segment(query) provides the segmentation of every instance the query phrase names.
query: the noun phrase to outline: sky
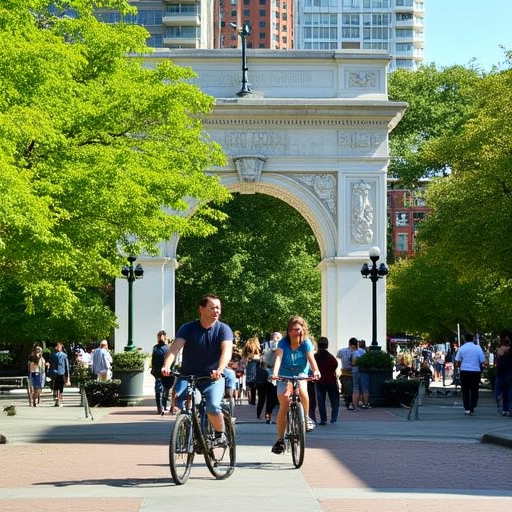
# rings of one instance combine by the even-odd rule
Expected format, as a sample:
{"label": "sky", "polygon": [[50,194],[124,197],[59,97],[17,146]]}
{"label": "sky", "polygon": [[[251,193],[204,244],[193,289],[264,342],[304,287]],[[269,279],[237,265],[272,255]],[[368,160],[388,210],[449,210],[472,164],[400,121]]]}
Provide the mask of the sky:
{"label": "sky", "polygon": [[424,64],[435,63],[438,68],[456,64],[467,65],[472,58],[476,58],[476,64],[485,71],[489,71],[493,65],[498,65],[505,61],[504,52],[499,48],[500,44],[512,52],[512,0],[425,0],[425,33]]}

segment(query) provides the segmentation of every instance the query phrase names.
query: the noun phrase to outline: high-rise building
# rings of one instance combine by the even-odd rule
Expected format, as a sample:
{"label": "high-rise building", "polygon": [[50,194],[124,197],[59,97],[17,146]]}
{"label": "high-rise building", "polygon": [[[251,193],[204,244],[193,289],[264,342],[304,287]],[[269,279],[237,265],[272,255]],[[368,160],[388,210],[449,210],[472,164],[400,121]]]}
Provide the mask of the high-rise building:
{"label": "high-rise building", "polygon": [[416,69],[423,60],[424,38],[424,15],[425,11],[424,0],[296,0],[295,13],[295,49],[326,50],[330,49],[373,50],[386,50],[391,56],[390,71],[399,68]]}
{"label": "high-rise building", "polygon": [[290,49],[294,48],[294,39],[293,35],[294,27],[293,11],[295,0],[214,0],[214,11],[218,19],[216,25],[215,34],[219,36],[214,39],[214,48],[236,48],[239,44],[238,37],[231,24],[241,27],[248,24],[251,32],[247,38],[247,48]]}
{"label": "high-rise building", "polygon": [[[251,31],[246,39],[247,48],[333,50],[385,50],[391,55],[390,71],[398,68],[415,69],[423,62],[425,0],[160,0],[129,1],[138,8],[138,15],[125,17],[124,21],[143,25],[150,33],[148,45],[157,48],[236,48],[240,43],[237,30],[248,25]],[[121,15],[115,11],[98,10],[98,18],[113,24],[121,20]]]}
{"label": "high-rise building", "polygon": [[156,48],[214,48],[214,4],[218,0],[139,0],[135,1],[129,0],[129,3],[137,7],[137,14],[123,17],[116,11],[104,9],[98,9],[97,14],[98,19],[107,23],[116,23],[122,21],[144,26],[150,32],[150,37],[147,42],[148,46]]}

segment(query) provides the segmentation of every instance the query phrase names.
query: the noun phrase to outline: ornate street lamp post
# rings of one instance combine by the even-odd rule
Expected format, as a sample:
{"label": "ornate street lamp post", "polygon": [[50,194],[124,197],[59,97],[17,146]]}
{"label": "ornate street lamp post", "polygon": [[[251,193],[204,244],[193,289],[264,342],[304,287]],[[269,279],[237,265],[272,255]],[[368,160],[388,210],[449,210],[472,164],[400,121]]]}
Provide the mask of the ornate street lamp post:
{"label": "ornate street lamp post", "polygon": [[244,24],[243,28],[237,28],[236,23],[230,23],[230,26],[235,29],[236,29],[241,39],[242,49],[242,86],[241,90],[236,94],[239,96],[244,96],[251,93],[251,89],[249,87],[247,73],[248,71],[246,55],[247,38],[250,34],[250,28],[248,24]]}
{"label": "ornate street lamp post", "polygon": [[128,256],[127,259],[130,265],[126,266],[123,266],[121,272],[122,276],[126,278],[128,282],[128,342],[124,349],[126,351],[130,351],[135,349],[133,338],[133,283],[136,279],[140,279],[143,277],[144,271],[140,263],[134,268],[133,264],[137,258],[133,256]]}
{"label": "ornate street lamp post", "polygon": [[385,264],[386,263],[381,263],[378,268],[376,262],[379,260],[381,253],[379,247],[372,247],[369,251],[369,257],[372,262],[371,269],[367,263],[364,263],[361,269],[361,273],[364,278],[368,278],[369,277],[372,283],[372,340],[369,349],[372,350],[379,350],[382,348],[378,345],[377,338],[377,310],[376,287],[377,281],[387,275],[389,271]]}

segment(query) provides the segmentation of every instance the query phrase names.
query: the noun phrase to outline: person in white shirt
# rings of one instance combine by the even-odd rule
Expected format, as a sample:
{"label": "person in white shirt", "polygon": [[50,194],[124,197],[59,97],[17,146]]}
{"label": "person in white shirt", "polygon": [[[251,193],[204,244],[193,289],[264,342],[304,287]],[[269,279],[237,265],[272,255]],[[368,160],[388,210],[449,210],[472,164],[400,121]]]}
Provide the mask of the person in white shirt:
{"label": "person in white shirt", "polygon": [[478,402],[482,367],[485,365],[485,355],[481,347],[474,343],[473,335],[468,333],[464,337],[464,343],[457,352],[455,359],[456,364],[460,370],[460,381],[465,415],[473,415]]}
{"label": "person in white shirt", "polygon": [[103,382],[111,379],[112,375],[111,371],[112,363],[112,357],[108,349],[108,344],[107,340],[102,340],[98,348],[94,352],[92,358],[92,369],[93,373],[97,375],[97,380]]}

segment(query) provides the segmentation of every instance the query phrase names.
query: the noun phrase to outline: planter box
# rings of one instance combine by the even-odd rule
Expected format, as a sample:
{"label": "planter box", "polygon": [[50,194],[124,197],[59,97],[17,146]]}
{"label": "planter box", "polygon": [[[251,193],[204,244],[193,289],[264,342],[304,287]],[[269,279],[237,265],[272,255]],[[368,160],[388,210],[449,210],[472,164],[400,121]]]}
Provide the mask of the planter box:
{"label": "planter box", "polygon": [[113,372],[113,379],[120,379],[119,398],[121,405],[130,406],[137,405],[143,397],[144,383],[144,371],[120,371],[118,370]]}
{"label": "planter box", "polygon": [[370,376],[369,393],[370,403],[374,406],[383,406],[387,405],[384,384],[386,380],[392,379],[392,369],[372,369],[367,372]]}

